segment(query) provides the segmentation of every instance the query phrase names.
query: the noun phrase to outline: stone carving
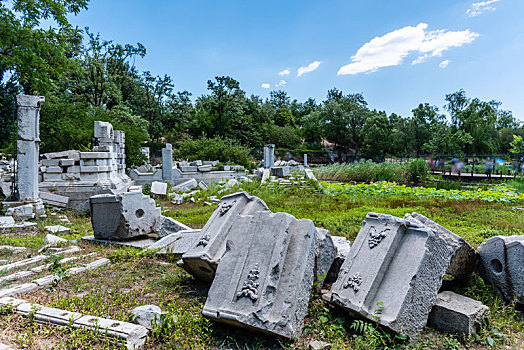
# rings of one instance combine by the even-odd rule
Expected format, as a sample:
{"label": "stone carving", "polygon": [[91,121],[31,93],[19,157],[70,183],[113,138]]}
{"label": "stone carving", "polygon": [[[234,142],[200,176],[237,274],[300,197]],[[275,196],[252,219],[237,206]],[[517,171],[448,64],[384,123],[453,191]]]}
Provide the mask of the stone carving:
{"label": "stone carving", "polygon": [[378,245],[386,236],[387,231],[390,231],[387,229],[385,229],[379,232],[377,232],[376,227],[371,227],[369,233],[369,245],[370,249],[371,249]]}
{"label": "stone carving", "polygon": [[197,244],[197,247],[200,246],[206,247],[209,242],[210,238],[210,236],[208,235],[206,235],[200,239]]}
{"label": "stone carving", "polygon": [[358,292],[362,283],[362,278],[360,274],[358,272],[351,277],[348,280],[344,285],[344,288],[349,288],[353,289],[354,293],[358,293]]}
{"label": "stone carving", "polygon": [[257,301],[258,297],[257,290],[259,283],[255,281],[259,279],[259,274],[258,263],[253,268],[249,273],[247,279],[243,284],[242,290],[237,293],[237,299],[244,297],[248,297],[253,301]]}
{"label": "stone carving", "polygon": [[[400,334],[414,338],[422,331],[442,283],[442,279],[450,263],[454,251],[438,233],[419,222],[407,220],[384,214],[368,213],[353,245],[340,270],[339,277],[332,287],[331,292],[322,297],[342,307],[355,316],[362,316],[374,321],[376,306],[379,302],[384,304],[379,323]],[[387,229],[389,231],[373,249],[369,249],[370,232],[382,232]],[[363,270],[367,274],[365,279],[358,278]],[[346,281],[351,281],[346,287]]]}
{"label": "stone carving", "polygon": [[233,201],[229,203],[223,202],[220,206],[220,216],[222,216],[228,212],[234,204],[236,202],[234,199]]}

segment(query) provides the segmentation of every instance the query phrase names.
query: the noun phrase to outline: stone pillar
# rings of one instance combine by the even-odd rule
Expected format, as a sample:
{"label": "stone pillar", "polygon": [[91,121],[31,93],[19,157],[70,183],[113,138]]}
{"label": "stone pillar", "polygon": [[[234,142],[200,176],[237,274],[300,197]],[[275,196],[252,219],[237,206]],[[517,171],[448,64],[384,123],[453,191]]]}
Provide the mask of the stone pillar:
{"label": "stone pillar", "polygon": [[269,144],[264,146],[264,168],[270,168],[274,166],[274,151],[275,145],[273,144]]}
{"label": "stone pillar", "polygon": [[165,148],[162,149],[162,179],[165,181],[171,181],[172,179],[172,171],[173,165],[172,156],[173,152],[172,149],[172,145],[168,143]]}
{"label": "stone pillar", "polygon": [[307,154],[304,154],[304,167],[308,167],[307,158],[308,158]]}
{"label": "stone pillar", "polygon": [[18,124],[17,158],[18,168],[17,166],[18,186],[20,200],[24,201],[26,200],[33,201],[39,199],[38,195],[39,143],[39,115],[41,106],[45,101],[44,96],[16,95],[17,107],[17,126]]}

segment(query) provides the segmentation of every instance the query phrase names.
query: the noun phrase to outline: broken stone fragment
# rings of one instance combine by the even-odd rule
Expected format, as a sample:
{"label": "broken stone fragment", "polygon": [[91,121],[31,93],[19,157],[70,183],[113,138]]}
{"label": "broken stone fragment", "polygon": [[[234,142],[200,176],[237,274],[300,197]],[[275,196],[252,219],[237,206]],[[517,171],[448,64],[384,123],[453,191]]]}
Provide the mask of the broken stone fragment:
{"label": "broken stone fragment", "polygon": [[166,195],[167,193],[167,183],[162,182],[154,181],[151,186],[151,192],[152,194],[161,195]]}
{"label": "broken stone fragment", "polygon": [[209,282],[213,281],[217,264],[227,249],[228,238],[231,227],[238,225],[237,220],[244,215],[251,215],[258,211],[269,211],[267,205],[258,197],[250,196],[245,192],[240,192],[223,197],[220,205],[214,212],[200,233],[200,238],[188,252],[182,256],[184,269],[196,277]]}
{"label": "broken stone fragment", "polygon": [[91,219],[95,238],[109,240],[124,240],[145,235],[154,232],[155,225],[157,220],[160,216],[160,208],[157,208],[153,199],[139,192],[127,192],[116,195],[104,194],[90,197],[91,215]]}
{"label": "broken stone fragment", "polygon": [[524,235],[518,236],[499,236],[493,237],[481,244],[478,250],[480,255],[479,270],[481,276],[485,282],[494,286],[497,291],[506,302],[511,302],[516,299],[518,303],[524,304]]}
{"label": "broken stone fragment", "polygon": [[331,344],[326,342],[320,341],[313,341],[309,343],[309,350],[330,350],[331,348]]}
{"label": "broken stone fragment", "polygon": [[474,248],[462,238],[454,233],[419,213],[414,212],[410,215],[406,215],[405,218],[409,220],[413,219],[417,220],[427,227],[431,228],[438,233],[439,237],[443,239],[453,251],[453,256],[446,272],[446,274],[452,275],[456,279],[461,279],[470,275],[476,267],[478,255]]}
{"label": "broken stone fragment", "polygon": [[450,291],[445,291],[438,294],[436,301],[428,318],[428,326],[440,331],[448,333],[460,334],[469,337],[479,331],[483,323],[484,316],[489,314],[489,308],[480,302],[464,296],[456,294]]}
{"label": "broken stone fragment", "polygon": [[171,234],[178,232],[182,230],[192,230],[191,228],[184,224],[172,218],[161,215],[156,221],[154,229],[154,232],[161,238],[165,237]]}
{"label": "broken stone fragment", "polygon": [[268,211],[258,211],[250,215],[239,215],[234,218],[235,225],[229,226],[226,251],[219,264],[203,310],[203,315],[217,321],[288,338],[297,337],[301,335],[314,279],[315,262],[319,236],[313,222],[307,219],[298,220],[287,213],[272,213]]}
{"label": "broken stone fragment", "polygon": [[187,252],[197,241],[200,237],[200,230],[188,230],[182,230],[164,237],[154,243],[147,248],[153,250],[157,250],[157,254],[167,254],[169,253],[174,254],[181,255]]}
{"label": "broken stone fragment", "polygon": [[132,310],[132,314],[135,318],[135,320],[138,324],[143,326],[149,329],[157,328],[161,327],[164,322],[166,313],[161,310],[159,306],[153,305],[143,305],[136,308]]}
{"label": "broken stone fragment", "polygon": [[414,338],[418,335],[425,325],[454,252],[443,239],[433,230],[412,220],[405,220],[386,214],[368,213],[346,259],[341,267],[338,279],[332,286],[331,295],[325,296],[333,303],[347,310],[352,314],[374,320],[400,334]]}
{"label": "broken stone fragment", "polygon": [[327,283],[331,283],[335,282],[339,275],[339,271],[349,252],[351,247],[350,245],[350,241],[344,237],[336,236],[330,236],[333,242],[337,253],[330,268],[327,276],[325,282]]}

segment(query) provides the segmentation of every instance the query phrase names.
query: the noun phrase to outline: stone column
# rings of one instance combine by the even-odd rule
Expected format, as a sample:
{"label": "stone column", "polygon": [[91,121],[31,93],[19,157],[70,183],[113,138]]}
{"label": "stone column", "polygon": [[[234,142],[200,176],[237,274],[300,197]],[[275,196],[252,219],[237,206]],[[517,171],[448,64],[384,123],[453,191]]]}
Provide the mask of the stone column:
{"label": "stone column", "polygon": [[306,158],[308,158],[307,154],[304,154],[304,167],[308,167],[308,163],[307,162],[308,159]]}
{"label": "stone column", "polygon": [[172,179],[172,171],[173,165],[172,156],[173,152],[172,149],[172,145],[168,143],[165,148],[162,149],[162,179],[165,181],[171,181]]}
{"label": "stone column", "polygon": [[274,166],[274,151],[275,145],[273,144],[269,144],[264,146],[264,168],[270,168]]}
{"label": "stone column", "polygon": [[16,95],[17,107],[17,124],[18,128],[17,155],[17,161],[18,165],[17,170],[19,196],[22,201],[28,200],[33,201],[38,199],[38,183],[39,141],[39,115],[41,106],[45,101],[44,96]]}

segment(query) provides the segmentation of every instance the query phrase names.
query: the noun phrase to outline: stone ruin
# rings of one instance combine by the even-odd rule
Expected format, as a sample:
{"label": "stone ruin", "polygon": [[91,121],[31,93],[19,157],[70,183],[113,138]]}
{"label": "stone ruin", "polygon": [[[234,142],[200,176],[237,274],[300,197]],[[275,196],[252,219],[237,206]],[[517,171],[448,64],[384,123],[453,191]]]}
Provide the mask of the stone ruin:
{"label": "stone ruin", "polygon": [[92,152],[82,152],[75,150],[43,154],[44,158],[40,163],[41,180],[39,187],[42,197],[52,205],[67,207],[86,212],[89,208],[89,198],[94,195],[104,193],[121,193],[126,191],[131,184],[131,179],[126,175],[125,152],[125,132],[117,130],[113,130],[113,126],[109,122],[94,121],[94,144]]}

